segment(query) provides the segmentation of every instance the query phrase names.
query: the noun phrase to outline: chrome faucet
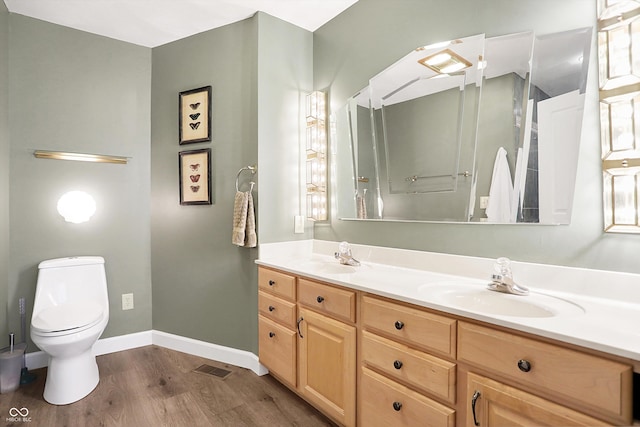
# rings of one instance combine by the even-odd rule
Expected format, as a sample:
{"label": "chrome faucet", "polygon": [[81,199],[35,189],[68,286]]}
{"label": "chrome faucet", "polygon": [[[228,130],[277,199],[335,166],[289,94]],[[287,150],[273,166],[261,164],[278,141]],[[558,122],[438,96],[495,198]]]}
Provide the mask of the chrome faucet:
{"label": "chrome faucet", "polygon": [[529,295],[529,289],[523,285],[519,285],[514,281],[510,265],[510,259],[503,257],[497,259],[494,265],[494,272],[492,275],[492,282],[488,284],[487,288],[490,290],[515,295]]}
{"label": "chrome faucet", "polygon": [[359,266],[360,262],[353,258],[351,250],[348,242],[341,242],[339,245],[338,252],[334,253],[335,258],[339,260],[340,264],[352,266]]}

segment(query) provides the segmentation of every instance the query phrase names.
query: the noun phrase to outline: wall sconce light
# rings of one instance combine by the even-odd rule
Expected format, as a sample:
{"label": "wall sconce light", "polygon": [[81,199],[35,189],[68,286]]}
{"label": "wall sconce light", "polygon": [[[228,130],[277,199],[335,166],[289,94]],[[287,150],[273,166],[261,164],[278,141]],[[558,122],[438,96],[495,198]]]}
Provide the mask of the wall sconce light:
{"label": "wall sconce light", "polygon": [[636,1],[622,0],[598,0],[598,45],[601,135],[603,182],[604,229],[608,232],[640,233],[640,63],[640,3]]}
{"label": "wall sconce light", "polygon": [[306,96],[306,103],[306,194],[307,217],[312,220],[323,221],[327,219],[327,146],[326,121],[326,94],[317,90]]}
{"label": "wall sconce light", "polygon": [[57,210],[60,215],[64,217],[65,221],[73,223],[80,223],[87,222],[96,211],[96,203],[92,196],[82,191],[70,191],[61,196],[57,204]]}

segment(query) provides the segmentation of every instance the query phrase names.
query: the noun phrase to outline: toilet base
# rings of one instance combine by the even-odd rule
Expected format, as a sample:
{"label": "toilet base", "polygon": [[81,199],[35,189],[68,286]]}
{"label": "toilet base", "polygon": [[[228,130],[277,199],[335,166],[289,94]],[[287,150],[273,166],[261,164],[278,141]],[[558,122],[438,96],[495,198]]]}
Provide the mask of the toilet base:
{"label": "toilet base", "polygon": [[76,356],[63,358],[50,356],[44,392],[44,398],[48,403],[56,405],[66,405],[77,401],[85,397],[95,389],[99,381],[99,372],[95,357],[90,347],[88,350]]}

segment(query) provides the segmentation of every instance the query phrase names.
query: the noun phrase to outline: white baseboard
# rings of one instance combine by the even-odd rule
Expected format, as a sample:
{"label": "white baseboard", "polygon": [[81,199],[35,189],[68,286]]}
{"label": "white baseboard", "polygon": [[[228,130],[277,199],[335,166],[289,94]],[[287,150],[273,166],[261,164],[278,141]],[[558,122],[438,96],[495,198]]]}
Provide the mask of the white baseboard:
{"label": "white baseboard", "polygon": [[[156,345],[178,351],[252,370],[256,375],[264,375],[269,372],[264,366],[260,364],[257,356],[253,353],[180,336],[160,331],[152,330],[101,339],[94,345],[94,352],[97,356],[149,345]],[[42,351],[26,353],[26,365],[30,370],[46,367],[48,363],[48,355]]]}
{"label": "white baseboard", "polygon": [[40,368],[48,366],[48,355],[42,351],[38,351],[36,352],[26,353],[25,362],[27,368],[31,370]]}
{"label": "white baseboard", "polygon": [[264,375],[269,372],[264,366],[260,364],[257,356],[250,352],[231,348],[193,339],[153,330],[153,344],[163,347],[202,357],[213,360],[249,369],[258,375]]}
{"label": "white baseboard", "polygon": [[153,331],[144,331],[142,332],[135,333],[119,336],[99,339],[94,346],[93,349],[96,356],[117,352],[149,345],[153,344]]}

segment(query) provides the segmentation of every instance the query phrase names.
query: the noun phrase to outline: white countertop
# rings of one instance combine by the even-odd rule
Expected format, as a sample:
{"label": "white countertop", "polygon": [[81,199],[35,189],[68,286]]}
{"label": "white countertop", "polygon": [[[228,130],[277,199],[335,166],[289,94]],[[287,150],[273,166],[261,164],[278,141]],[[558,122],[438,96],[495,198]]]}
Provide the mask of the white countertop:
{"label": "white countertop", "polygon": [[[258,264],[342,286],[457,315],[546,337],[619,356],[640,362],[640,276],[632,274],[513,262],[514,281],[526,284],[534,298],[556,297],[576,304],[584,310],[572,311],[549,317],[528,317],[497,315],[462,308],[444,302],[427,288],[432,285],[445,286],[459,282],[485,288],[492,270],[493,260],[359,245],[352,245],[353,256],[362,262],[358,267],[342,266],[331,254],[337,250],[337,242],[305,241],[262,245]],[[393,263],[379,263],[380,257]],[[506,296],[512,298],[529,298],[523,297]]]}

